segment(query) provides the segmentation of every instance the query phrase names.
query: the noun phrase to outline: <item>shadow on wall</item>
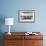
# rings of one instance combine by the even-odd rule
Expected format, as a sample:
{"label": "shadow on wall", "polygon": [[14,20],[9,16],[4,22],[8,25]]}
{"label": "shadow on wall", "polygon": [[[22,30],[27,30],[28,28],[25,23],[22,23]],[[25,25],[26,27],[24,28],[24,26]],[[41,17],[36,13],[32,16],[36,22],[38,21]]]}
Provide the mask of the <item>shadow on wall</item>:
{"label": "shadow on wall", "polygon": [[1,27],[2,29],[2,25],[5,23],[5,17],[4,16],[0,16],[0,34],[2,32]]}
{"label": "shadow on wall", "polygon": [[2,26],[5,22],[5,17],[4,16],[0,16],[0,46],[3,46],[3,37]]}
{"label": "shadow on wall", "polygon": [[0,33],[0,46],[4,46],[3,43],[3,38],[4,40],[3,33]]}

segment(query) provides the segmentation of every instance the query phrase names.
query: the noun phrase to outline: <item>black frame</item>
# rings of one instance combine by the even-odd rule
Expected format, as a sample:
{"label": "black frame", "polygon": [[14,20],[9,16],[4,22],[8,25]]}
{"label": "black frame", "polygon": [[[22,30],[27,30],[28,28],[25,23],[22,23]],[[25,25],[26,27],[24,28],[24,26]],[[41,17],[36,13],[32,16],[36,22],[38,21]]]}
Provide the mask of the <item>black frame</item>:
{"label": "black frame", "polygon": [[[34,23],[35,22],[35,14],[35,10],[19,10],[18,13],[18,21],[21,23]],[[22,12],[28,14],[28,13],[33,14],[34,14],[34,15],[30,15],[33,16],[34,21],[33,19],[33,21],[23,21],[25,20],[20,21],[21,15],[20,15]],[[30,17],[29,17],[29,16],[25,18],[28,19],[26,18],[31,19]]]}

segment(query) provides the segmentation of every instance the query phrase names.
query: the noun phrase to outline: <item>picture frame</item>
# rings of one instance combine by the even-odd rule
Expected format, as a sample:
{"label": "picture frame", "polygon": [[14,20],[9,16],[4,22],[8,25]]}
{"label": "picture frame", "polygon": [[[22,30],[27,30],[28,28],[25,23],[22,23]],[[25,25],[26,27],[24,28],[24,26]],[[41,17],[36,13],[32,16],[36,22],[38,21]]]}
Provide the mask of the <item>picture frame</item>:
{"label": "picture frame", "polygon": [[18,13],[19,16],[18,17],[19,22],[26,23],[30,23],[28,22],[33,23],[35,22],[35,10],[19,10]]}

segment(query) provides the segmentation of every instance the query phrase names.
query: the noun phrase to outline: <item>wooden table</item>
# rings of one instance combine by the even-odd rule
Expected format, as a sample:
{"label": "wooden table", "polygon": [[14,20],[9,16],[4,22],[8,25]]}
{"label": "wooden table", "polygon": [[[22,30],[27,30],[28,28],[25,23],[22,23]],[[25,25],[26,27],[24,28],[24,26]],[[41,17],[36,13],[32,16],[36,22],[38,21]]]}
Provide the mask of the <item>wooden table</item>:
{"label": "wooden table", "polygon": [[32,33],[37,33],[39,35],[25,35],[26,32],[11,32],[11,35],[8,35],[6,31],[4,34],[4,46],[43,46],[43,35],[39,32],[34,32]]}

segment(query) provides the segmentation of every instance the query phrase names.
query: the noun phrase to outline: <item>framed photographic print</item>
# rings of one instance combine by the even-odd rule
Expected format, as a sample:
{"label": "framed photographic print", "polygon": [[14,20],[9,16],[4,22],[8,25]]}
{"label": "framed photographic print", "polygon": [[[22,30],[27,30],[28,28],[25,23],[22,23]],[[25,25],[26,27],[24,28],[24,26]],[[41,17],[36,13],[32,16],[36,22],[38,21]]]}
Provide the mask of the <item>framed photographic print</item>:
{"label": "framed photographic print", "polygon": [[19,10],[18,15],[19,15],[18,19],[19,17],[19,22],[25,22],[23,23],[29,22],[34,23],[35,21],[35,10]]}

